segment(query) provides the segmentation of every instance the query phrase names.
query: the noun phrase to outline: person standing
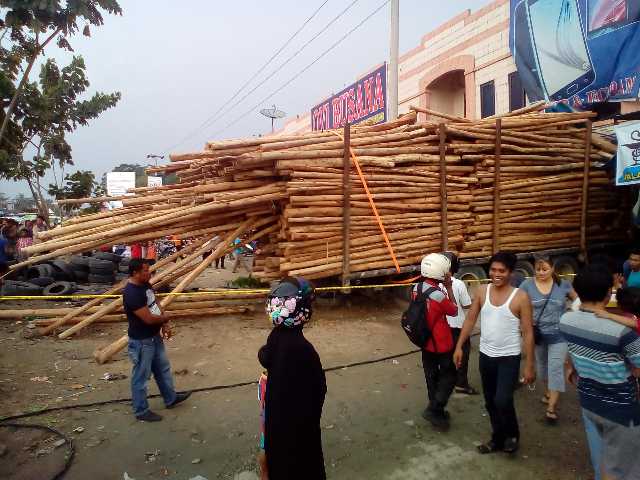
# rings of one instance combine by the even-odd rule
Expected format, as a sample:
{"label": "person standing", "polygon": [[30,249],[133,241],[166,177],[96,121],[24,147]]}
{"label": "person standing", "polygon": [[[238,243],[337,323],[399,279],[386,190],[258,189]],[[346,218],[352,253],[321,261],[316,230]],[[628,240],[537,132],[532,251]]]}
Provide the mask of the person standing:
{"label": "person standing", "polygon": [[267,369],[264,410],[264,447],[269,480],[324,480],[326,476],[322,447],[320,420],[327,389],[325,376],[318,353],[303,334],[303,326],[311,320],[314,291],[310,283],[302,278],[288,277],[272,288],[267,300],[266,311],[274,327],[269,335],[266,344],[258,351],[258,359],[262,366]]}
{"label": "person standing", "polygon": [[532,303],[534,324],[534,337],[536,345],[537,376],[546,383],[545,393],[541,401],[547,405],[545,417],[549,424],[555,424],[558,419],[556,410],[560,395],[565,389],[564,363],[567,352],[567,345],[560,331],[560,318],[567,310],[567,300],[575,300],[577,296],[569,282],[561,280],[556,274],[550,257],[542,255],[535,257],[535,278],[527,279],[521,284],[520,288],[527,293]]}
{"label": "person standing", "polygon": [[499,451],[514,453],[519,449],[520,432],[514,402],[514,393],[518,385],[521,356],[521,335],[523,340],[526,358],[523,383],[532,384],[535,380],[535,371],[534,338],[532,324],[532,309],[528,295],[520,289],[510,286],[511,274],[514,270],[517,258],[514,254],[506,252],[498,252],[491,257],[489,275],[492,283],[479,289],[468,313],[455,349],[454,360],[458,368],[462,367],[463,346],[471,334],[479,317],[481,321],[481,329],[479,365],[485,403],[490,418],[492,429],[492,439],[477,448],[482,455]]}
{"label": "person standing", "polygon": [[[452,287],[449,258],[441,254],[433,253],[422,258],[421,267],[422,282],[414,286],[412,293],[412,300],[430,290],[426,300],[426,316],[425,321],[431,334],[426,344],[422,349],[422,360],[428,396],[428,405],[422,416],[435,427],[441,429],[449,428],[450,418],[449,414],[445,409],[456,383],[456,370],[452,356],[454,344],[452,331],[447,321],[447,315],[453,316],[457,314],[458,309]],[[438,287],[440,283],[444,286],[445,291]]]}
{"label": "person standing", "polygon": [[37,215],[35,223],[32,228],[32,237],[34,245],[40,243],[41,241],[38,236],[39,233],[49,230],[46,222],[44,216],[40,215]]}
{"label": "person standing", "polygon": [[625,262],[623,266],[624,287],[640,287],[640,248],[635,248],[631,250],[629,257]]}
{"label": "person standing", "polygon": [[[455,276],[459,269],[459,258],[452,252],[444,252],[444,254],[450,260],[451,264],[450,272],[452,281],[452,290],[458,309],[457,315],[453,316],[447,316],[447,321],[452,330],[454,346],[457,344],[465,318],[465,309],[468,309],[472,303],[466,284]],[[463,345],[463,356],[461,366],[457,370],[457,377],[455,389],[456,393],[471,395],[477,395],[478,393],[476,389],[470,386],[468,378],[468,365],[471,347],[470,338]]]}
{"label": "person standing", "polygon": [[156,301],[153,289],[149,282],[151,275],[148,261],[141,259],[132,259],[129,264],[129,280],[123,291],[123,302],[129,325],[128,330],[129,341],[128,346],[128,354],[132,363],[131,389],[134,414],[138,420],[152,422],[159,421],[163,418],[149,409],[147,398],[147,383],[152,373],[167,408],[171,409],[188,398],[191,392],[176,393],[170,367],[162,337],[170,339],[171,333],[168,316],[162,312]]}
{"label": "person standing", "polygon": [[613,284],[613,275],[606,267],[598,265],[588,265],[574,279],[573,286],[581,301],[580,311],[564,313],[560,321],[560,330],[568,342],[567,377],[571,383],[576,383],[589,447],[596,480],[640,479],[640,458],[638,454],[640,435],[640,401],[638,397],[637,384],[632,374],[633,368],[640,368],[640,335],[632,329],[599,316],[597,312],[604,310],[609,301]]}

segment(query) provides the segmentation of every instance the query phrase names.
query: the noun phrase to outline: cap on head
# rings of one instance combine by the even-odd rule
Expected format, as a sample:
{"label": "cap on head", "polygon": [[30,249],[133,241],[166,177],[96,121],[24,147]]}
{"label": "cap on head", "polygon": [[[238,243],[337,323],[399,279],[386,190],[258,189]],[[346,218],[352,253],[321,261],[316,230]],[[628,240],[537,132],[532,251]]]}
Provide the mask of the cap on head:
{"label": "cap on head", "polygon": [[449,259],[444,255],[436,253],[427,254],[422,260],[421,265],[421,275],[426,278],[442,281],[449,272],[450,271],[451,263]]}
{"label": "cap on head", "polygon": [[311,319],[312,313],[312,303],[315,298],[315,292],[313,286],[306,280],[300,277],[288,277],[283,280],[274,286],[267,298],[266,311],[274,326],[295,327],[307,322]]}

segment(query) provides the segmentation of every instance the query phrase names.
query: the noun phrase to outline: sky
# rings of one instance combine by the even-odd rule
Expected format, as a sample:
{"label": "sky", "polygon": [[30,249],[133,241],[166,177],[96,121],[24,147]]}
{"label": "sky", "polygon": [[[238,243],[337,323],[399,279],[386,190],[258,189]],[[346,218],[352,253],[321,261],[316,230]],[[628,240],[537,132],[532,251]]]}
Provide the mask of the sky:
{"label": "sky", "polygon": [[[118,105],[69,136],[75,166],[67,167],[67,173],[80,169],[93,171],[99,180],[103,173],[122,163],[149,164],[147,154],[166,155],[173,152],[200,151],[208,140],[254,136],[271,132],[270,120],[259,114],[259,110],[274,105],[287,113],[287,118],[308,112],[313,105],[350,84],[367,71],[388,59],[390,8],[387,4],[332,50],[273,97],[265,100],[384,3],[384,0],[357,0],[351,8],[282,68],[280,66],[354,1],[347,0],[291,0],[192,0],[185,2],[162,0],[120,0],[123,16],[105,16],[104,26],[92,28],[91,38],[78,35],[70,39],[76,54],[84,57],[91,86],[86,93],[121,91],[122,98]],[[418,45],[422,36],[466,9],[477,10],[491,0],[400,0],[400,55]],[[218,115],[214,115],[285,43],[322,4],[320,10],[281,53]],[[29,193],[26,183],[0,181],[0,191],[10,196]],[[51,44],[45,52],[62,66],[69,62],[71,55]],[[273,76],[237,105],[237,101],[274,72]],[[37,78],[38,71],[34,68],[30,80]],[[52,183],[52,178],[46,177],[44,184]]]}

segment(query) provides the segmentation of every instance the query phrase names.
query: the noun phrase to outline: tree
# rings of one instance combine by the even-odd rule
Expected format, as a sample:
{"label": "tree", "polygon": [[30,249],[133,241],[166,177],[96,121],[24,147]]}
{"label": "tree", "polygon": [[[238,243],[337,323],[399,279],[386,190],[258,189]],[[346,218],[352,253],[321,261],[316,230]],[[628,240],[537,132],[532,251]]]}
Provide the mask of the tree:
{"label": "tree", "polygon": [[[66,140],[66,134],[72,132],[80,126],[88,125],[89,120],[96,118],[106,110],[115,106],[121,97],[119,92],[107,94],[99,92],[87,100],[79,99],[89,86],[89,82],[86,76],[84,60],[79,56],[74,56],[70,64],[60,70],[55,61],[50,59],[42,65],[38,83],[29,83],[25,88],[21,98],[17,125],[19,132],[10,151],[0,152],[0,178],[26,181],[40,211],[46,218],[48,211],[45,205],[40,179],[52,168],[57,186],[56,164],[63,170],[65,165],[73,164],[71,147]],[[24,151],[30,144],[37,151],[31,160],[24,159]]]}
{"label": "tree", "polygon": [[9,123],[17,107],[19,98],[28,82],[29,75],[36,60],[50,42],[56,40],[59,47],[73,52],[69,39],[79,31],[80,24],[84,23],[83,34],[90,37],[90,25],[99,26],[104,23],[102,11],[112,14],[122,14],[122,10],[116,0],[75,0],[71,1],[49,0],[0,0],[0,8],[7,11],[4,20],[0,23],[1,34],[0,41],[8,34],[12,45],[8,49],[0,48],[0,63],[3,67],[2,76],[13,84],[17,81],[17,86],[11,90],[10,100],[5,111],[3,101],[3,116],[0,131],[0,142],[9,129]]}
{"label": "tree", "polygon": [[101,196],[103,192],[102,188],[96,183],[94,173],[90,171],[83,171],[79,170],[74,173],[65,175],[64,180],[65,184],[61,187],[53,184],[49,185],[48,193],[57,200],[64,199],[75,199]]}

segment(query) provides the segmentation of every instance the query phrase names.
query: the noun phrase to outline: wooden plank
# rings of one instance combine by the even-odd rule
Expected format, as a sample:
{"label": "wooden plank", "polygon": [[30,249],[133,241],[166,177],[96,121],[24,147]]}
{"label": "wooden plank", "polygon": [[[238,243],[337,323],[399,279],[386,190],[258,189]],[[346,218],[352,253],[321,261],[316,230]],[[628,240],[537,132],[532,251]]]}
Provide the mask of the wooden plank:
{"label": "wooden plank", "polygon": [[500,247],[500,221],[501,199],[501,150],[502,144],[501,140],[502,126],[502,120],[498,117],[496,120],[496,133],[494,167],[494,204],[493,227],[493,253],[499,251]]}
{"label": "wooden plank", "polygon": [[441,210],[440,214],[441,218],[441,228],[442,248],[443,252],[448,250],[448,220],[447,216],[448,208],[448,203],[446,177],[446,151],[447,147],[446,142],[446,125],[443,123],[439,123],[439,141],[440,161],[439,170],[440,184]]}
{"label": "wooden plank", "polygon": [[581,201],[580,243],[580,248],[585,261],[587,261],[587,251],[586,230],[588,199],[589,180],[590,170],[590,163],[592,139],[592,124],[591,120],[586,120],[585,143],[585,155]]}
{"label": "wooden plank", "polygon": [[347,287],[350,283],[350,239],[351,207],[351,192],[350,169],[351,158],[350,157],[350,125],[348,122],[344,128],[344,137],[343,141],[344,145],[343,164],[343,183],[342,187],[343,191],[342,216],[343,223],[342,227],[343,239],[343,255],[342,278],[342,285]]}

